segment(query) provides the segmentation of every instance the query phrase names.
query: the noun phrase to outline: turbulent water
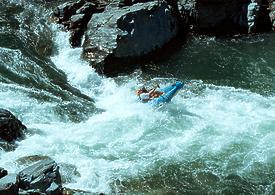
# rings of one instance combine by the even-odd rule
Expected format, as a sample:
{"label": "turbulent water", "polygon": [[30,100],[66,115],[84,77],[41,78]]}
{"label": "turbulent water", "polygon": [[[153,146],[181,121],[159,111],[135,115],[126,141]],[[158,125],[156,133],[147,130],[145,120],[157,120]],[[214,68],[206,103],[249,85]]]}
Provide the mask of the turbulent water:
{"label": "turbulent water", "polygon": [[[28,133],[25,140],[18,142],[17,148],[13,151],[0,150],[0,166],[11,172],[18,172],[33,160],[49,156],[59,164],[65,187],[92,192],[138,194],[142,193],[149,194],[275,194],[275,43],[275,34],[254,35],[250,37],[220,38],[207,37],[191,38],[170,57],[131,74],[114,78],[107,78],[99,75],[84,61],[80,57],[81,49],[70,48],[68,41],[69,34],[62,31],[55,25],[49,23],[48,17],[54,5],[43,4],[42,1],[9,1],[0,1],[0,107],[10,110],[28,127]],[[135,89],[143,84],[159,84],[164,86],[183,79],[190,79],[193,83],[187,86],[167,105],[158,109],[139,103],[134,93]]]}

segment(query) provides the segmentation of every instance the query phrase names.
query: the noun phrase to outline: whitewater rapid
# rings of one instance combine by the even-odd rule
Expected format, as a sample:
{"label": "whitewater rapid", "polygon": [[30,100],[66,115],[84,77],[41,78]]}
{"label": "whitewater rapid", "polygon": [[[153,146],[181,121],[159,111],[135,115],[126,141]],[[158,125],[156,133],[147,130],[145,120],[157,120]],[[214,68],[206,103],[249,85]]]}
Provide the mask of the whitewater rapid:
{"label": "whitewater rapid", "polygon": [[[17,111],[19,117],[30,131],[26,139],[18,143],[16,150],[8,152],[0,151],[0,166],[11,172],[17,172],[27,165],[18,163],[18,159],[31,155],[48,156],[54,159],[61,167],[62,174],[71,179],[63,186],[94,192],[114,193],[125,192],[160,192],[182,186],[182,189],[189,184],[187,176],[181,175],[186,171],[204,185],[209,186],[221,181],[228,175],[234,173],[244,177],[251,178],[274,169],[275,155],[275,96],[263,96],[250,91],[236,88],[205,83],[199,80],[192,80],[193,84],[186,87],[175,96],[170,104],[159,109],[155,109],[145,104],[138,102],[134,92],[138,86],[143,84],[142,72],[138,70],[129,76],[121,76],[117,78],[107,78],[97,74],[89,64],[80,58],[81,49],[70,48],[68,41],[68,34],[64,32],[58,32],[55,36],[55,46],[57,50],[51,58],[56,68],[66,73],[69,84],[95,100],[96,107],[103,110],[78,123],[66,119],[61,119],[53,109],[60,101],[58,97],[54,97],[57,101],[42,102],[28,96],[28,91],[34,90],[26,88],[18,91],[14,89],[21,87],[10,84],[1,84],[0,98],[0,107],[4,107],[8,103],[11,109]],[[153,82],[158,82],[162,86],[173,83],[177,78],[154,78]],[[268,189],[274,177],[272,172],[263,175]],[[66,169],[66,164],[74,166],[78,173],[72,173],[71,169]],[[201,179],[198,174],[204,174]],[[260,180],[260,177],[253,180]]]}

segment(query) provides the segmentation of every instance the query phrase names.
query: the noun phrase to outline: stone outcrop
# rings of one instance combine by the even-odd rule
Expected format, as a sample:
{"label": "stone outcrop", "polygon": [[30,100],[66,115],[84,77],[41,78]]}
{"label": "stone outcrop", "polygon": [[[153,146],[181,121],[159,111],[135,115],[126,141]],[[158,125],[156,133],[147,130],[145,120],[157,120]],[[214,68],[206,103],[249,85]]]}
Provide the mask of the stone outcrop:
{"label": "stone outcrop", "polygon": [[0,194],[7,195],[14,195],[18,194],[18,190],[19,190],[18,186],[19,182],[18,177],[16,174],[9,174],[5,176],[0,179]]}
{"label": "stone outcrop", "polygon": [[3,141],[11,142],[19,138],[22,138],[23,136],[24,131],[26,130],[26,126],[23,125],[22,122],[17,119],[12,113],[7,110],[3,109],[0,109],[0,139],[5,140]]}
{"label": "stone outcrop", "polygon": [[36,163],[24,169],[17,174],[12,173],[8,175],[8,172],[2,168],[0,168],[0,195],[14,195],[19,194],[23,195],[36,194],[61,195],[63,189],[61,185],[61,177],[59,171],[59,167],[52,159],[48,158]]}
{"label": "stone outcrop", "polygon": [[[224,35],[233,34],[262,32],[270,30],[272,25],[275,26],[275,4],[273,0],[166,0],[117,0],[113,1],[109,0],[78,0],[80,1],[66,3],[58,7],[53,14],[57,19],[58,23],[63,24],[71,33],[70,41],[72,46],[82,46],[83,48],[83,55],[98,72],[107,74],[131,69],[136,66],[133,64],[140,64],[147,60],[154,60],[156,56],[156,51],[165,51],[171,40],[176,37],[185,37],[185,32],[193,32],[199,34]],[[81,45],[83,35],[85,35],[84,45]]]}
{"label": "stone outcrop", "polygon": [[92,18],[88,24],[83,47],[85,57],[94,64],[101,64],[100,68],[105,72],[109,72],[112,71],[112,67],[107,64],[102,65],[102,63],[107,57],[124,59],[122,58],[141,58],[162,47],[177,35],[178,29],[177,21],[170,8],[166,2],[159,3],[155,1],[151,2],[134,4],[133,6],[120,8],[116,7],[109,7],[102,13],[98,14],[94,14]]}
{"label": "stone outcrop", "polygon": [[70,41],[71,45],[75,47],[80,46],[82,37],[86,28],[87,24],[91,18],[91,17],[94,13],[98,13],[102,12],[107,4],[108,3],[104,1],[90,0],[80,0],[76,2],[67,2],[59,6],[54,10],[53,15],[57,23],[63,24],[65,28],[71,32]]}
{"label": "stone outcrop", "polygon": [[62,193],[61,181],[61,177],[59,171],[59,167],[54,161],[50,159],[46,159],[38,162],[34,164],[19,172],[19,187],[25,190],[38,190],[41,192],[49,194],[58,194]]}

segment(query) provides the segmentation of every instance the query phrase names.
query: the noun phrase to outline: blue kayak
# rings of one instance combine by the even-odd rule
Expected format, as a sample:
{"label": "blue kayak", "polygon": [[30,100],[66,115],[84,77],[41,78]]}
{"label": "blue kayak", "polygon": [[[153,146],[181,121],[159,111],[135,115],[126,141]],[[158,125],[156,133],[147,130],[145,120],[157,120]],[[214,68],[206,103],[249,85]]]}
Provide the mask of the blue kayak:
{"label": "blue kayak", "polygon": [[157,98],[153,98],[155,99],[149,101],[148,104],[150,104],[154,106],[160,105],[161,104],[170,102],[171,100],[176,94],[179,90],[183,88],[184,84],[185,83],[177,81],[175,84],[162,88],[161,87],[158,91],[164,92],[164,94]]}

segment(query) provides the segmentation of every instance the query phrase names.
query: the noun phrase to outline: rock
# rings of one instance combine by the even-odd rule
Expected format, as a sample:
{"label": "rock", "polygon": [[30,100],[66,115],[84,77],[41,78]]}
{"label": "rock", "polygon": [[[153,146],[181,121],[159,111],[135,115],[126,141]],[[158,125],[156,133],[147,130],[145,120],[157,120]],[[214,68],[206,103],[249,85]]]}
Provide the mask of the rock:
{"label": "rock", "polygon": [[80,28],[76,28],[76,29],[71,30],[69,41],[72,47],[77,47],[81,46],[82,37],[84,34],[84,30]]}
{"label": "rock", "polygon": [[52,182],[50,186],[46,189],[46,194],[49,195],[62,195],[62,189],[60,187],[60,185],[59,185],[54,182]]}
{"label": "rock", "polygon": [[273,30],[275,30],[275,1],[273,1],[269,3],[269,8],[270,12],[269,15]]}
{"label": "rock", "polygon": [[22,138],[24,130],[26,130],[26,126],[23,125],[22,122],[17,119],[12,113],[7,110],[3,109],[0,109],[0,139],[5,140],[3,141],[11,142],[18,138]]}
{"label": "rock", "polygon": [[195,26],[198,31],[203,32],[201,31],[217,34],[226,34],[238,32],[246,32],[247,26],[247,0],[230,0],[232,1],[224,0],[197,0],[195,4],[194,19],[196,22]]}
{"label": "rock", "polygon": [[[77,194],[81,195],[79,194],[84,195],[89,195],[93,194],[92,192],[80,190],[78,189],[72,189],[64,187],[63,192],[64,195],[77,195]],[[97,193],[95,194],[102,195],[103,195],[103,193]]]}
{"label": "rock", "polygon": [[45,195],[45,193],[41,193],[40,190],[33,189],[29,190],[24,190],[20,188],[19,189],[19,195]]}
{"label": "rock", "polygon": [[18,189],[19,191],[18,186],[18,178],[16,174],[9,174],[4,177],[0,179],[0,194],[7,195],[14,195],[18,194]]}
{"label": "rock", "polygon": [[[164,2],[159,3],[155,0],[154,2],[142,3],[144,4],[139,3],[129,7],[117,8],[119,7],[106,7],[106,10],[102,13],[93,15],[92,18],[88,24],[83,47],[84,55],[92,64],[96,68],[104,70],[105,73],[113,70],[112,65],[102,63],[107,57],[111,57],[119,59],[132,58],[141,58],[161,48],[177,35],[178,31],[177,24],[177,19],[172,15],[170,7]],[[101,66],[96,66],[95,64],[101,64]]]}
{"label": "rock", "polygon": [[60,165],[61,180],[62,184],[67,183],[71,183],[76,182],[77,179],[81,176],[79,172],[78,171],[76,166],[71,164],[62,163],[58,165]]}
{"label": "rock", "polygon": [[71,16],[70,20],[70,24],[69,29],[82,28],[83,28],[85,24],[84,19],[85,21],[85,14],[77,14],[72,16]]}
{"label": "rock", "polygon": [[120,0],[119,3],[119,7],[130,6],[131,6],[137,3],[143,3],[153,1],[155,0]]}
{"label": "rock", "polygon": [[257,23],[259,19],[260,5],[256,0],[251,0],[251,2],[248,6],[247,12],[248,28],[248,33],[251,33],[256,31],[256,29]]}
{"label": "rock", "polygon": [[76,2],[72,2],[74,1],[67,2],[57,7],[53,12],[54,17],[57,17],[59,19],[58,22],[61,23],[61,22],[69,20],[69,19],[72,15],[76,13],[77,9],[84,5],[85,1],[84,0],[80,0]]}
{"label": "rock", "polygon": [[96,4],[94,3],[88,2],[86,3],[76,11],[76,15],[77,14],[92,15],[92,13],[95,13],[99,11]]}
{"label": "rock", "polygon": [[7,170],[4,169],[0,167],[0,178],[1,178],[7,175],[8,174]]}
{"label": "rock", "polygon": [[51,158],[47,156],[33,155],[28,155],[30,156],[25,156],[17,159],[16,162],[17,164],[21,165],[34,164],[32,163],[40,161],[42,160],[51,159]]}
{"label": "rock", "polygon": [[[30,166],[19,172],[19,187],[25,190],[31,189],[35,189],[39,190],[44,193],[44,192],[48,191],[49,192],[51,191],[56,192],[56,191],[60,192],[62,191],[61,182],[61,177],[59,172],[59,168],[55,162],[51,159],[47,159],[38,162],[33,165]],[[57,184],[58,188],[56,186]]]}

